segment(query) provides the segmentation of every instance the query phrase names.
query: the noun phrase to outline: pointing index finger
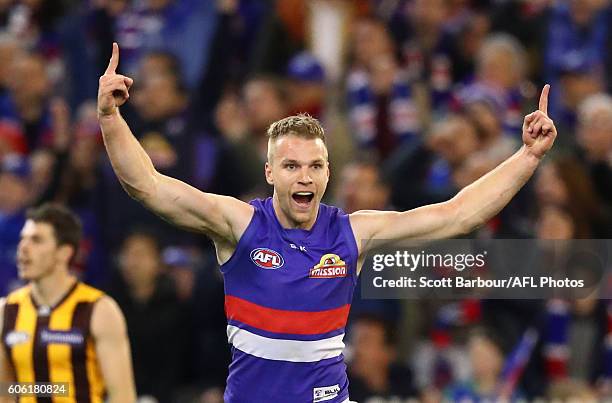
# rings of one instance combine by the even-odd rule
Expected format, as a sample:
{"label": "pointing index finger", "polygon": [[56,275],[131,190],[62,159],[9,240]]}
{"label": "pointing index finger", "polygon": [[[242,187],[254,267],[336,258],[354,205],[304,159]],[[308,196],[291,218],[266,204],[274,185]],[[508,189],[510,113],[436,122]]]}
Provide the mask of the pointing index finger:
{"label": "pointing index finger", "polygon": [[119,63],[119,48],[117,43],[113,42],[112,54],[109,63],[105,72],[105,74],[113,74],[115,73]]}
{"label": "pointing index finger", "polygon": [[547,115],[548,97],[550,86],[551,85],[547,84],[543,87],[539,101],[539,110],[545,114]]}

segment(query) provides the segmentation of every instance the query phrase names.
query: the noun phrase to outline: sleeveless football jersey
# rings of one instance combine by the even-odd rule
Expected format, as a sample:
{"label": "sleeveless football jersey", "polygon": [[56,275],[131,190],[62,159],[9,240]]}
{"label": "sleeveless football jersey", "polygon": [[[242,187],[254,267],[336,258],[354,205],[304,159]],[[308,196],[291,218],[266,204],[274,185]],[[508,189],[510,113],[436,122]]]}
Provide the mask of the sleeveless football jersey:
{"label": "sleeveless football jersey", "polygon": [[224,398],[227,403],[293,403],[342,402],[348,399],[348,381],[342,353],[344,331],[356,282],[357,247],[348,216],[338,208],[320,204],[317,220],[311,230],[283,229],[275,214],[271,198],[251,201],[255,209],[254,215],[231,257],[221,268],[225,282],[225,306],[228,323],[227,329],[228,339],[232,347],[232,359]]}
{"label": "sleeveless football jersey", "polygon": [[94,304],[104,296],[103,292],[79,282],[78,281],[54,307],[38,306],[32,296],[30,284],[21,288],[8,295],[5,306],[1,348],[5,348],[10,365],[18,382],[64,382],[68,384],[67,397],[22,397],[18,400],[23,403],[41,403],[45,402],[64,403],[84,402],[103,403],[106,394],[105,387],[90,329],[91,320]]}

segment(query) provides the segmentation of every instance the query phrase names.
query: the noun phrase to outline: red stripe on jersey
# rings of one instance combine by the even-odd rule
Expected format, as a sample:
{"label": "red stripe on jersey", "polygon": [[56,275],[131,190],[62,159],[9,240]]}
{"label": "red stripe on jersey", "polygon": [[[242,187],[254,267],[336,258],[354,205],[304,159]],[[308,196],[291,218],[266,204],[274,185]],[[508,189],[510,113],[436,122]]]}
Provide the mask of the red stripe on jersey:
{"label": "red stripe on jersey", "polygon": [[341,328],[345,326],[350,308],[350,303],[337,308],[323,311],[314,312],[282,310],[265,307],[234,296],[225,296],[225,310],[228,319],[235,320],[261,330],[278,333],[309,335],[326,333]]}

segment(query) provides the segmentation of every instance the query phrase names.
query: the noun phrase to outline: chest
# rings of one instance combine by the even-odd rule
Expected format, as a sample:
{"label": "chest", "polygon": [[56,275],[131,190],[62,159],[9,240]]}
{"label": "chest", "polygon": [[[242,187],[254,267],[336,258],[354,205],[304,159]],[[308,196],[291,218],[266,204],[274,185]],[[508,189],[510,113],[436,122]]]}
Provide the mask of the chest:
{"label": "chest", "polygon": [[225,275],[226,292],[235,295],[243,295],[250,299],[257,298],[265,299],[266,305],[289,307],[293,309],[302,309],[315,310],[350,303],[355,282],[355,259],[346,241],[338,236],[323,240],[305,239],[284,235],[260,233],[252,238],[240,251],[240,259],[232,270]]}

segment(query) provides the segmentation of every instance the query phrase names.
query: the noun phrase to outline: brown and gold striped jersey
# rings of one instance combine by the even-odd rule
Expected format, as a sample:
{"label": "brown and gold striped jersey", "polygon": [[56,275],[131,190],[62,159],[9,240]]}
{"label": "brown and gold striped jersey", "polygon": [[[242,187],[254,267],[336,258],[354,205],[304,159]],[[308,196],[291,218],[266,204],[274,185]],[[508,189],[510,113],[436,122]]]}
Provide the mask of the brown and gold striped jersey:
{"label": "brown and gold striped jersey", "polygon": [[9,294],[6,300],[2,333],[2,342],[14,372],[17,382],[68,382],[68,397],[22,397],[19,402],[26,403],[51,402],[55,403],[92,402],[103,402],[105,389],[90,329],[93,306],[105,293],[78,281],[54,307],[38,306],[32,296],[30,285],[26,286]]}

